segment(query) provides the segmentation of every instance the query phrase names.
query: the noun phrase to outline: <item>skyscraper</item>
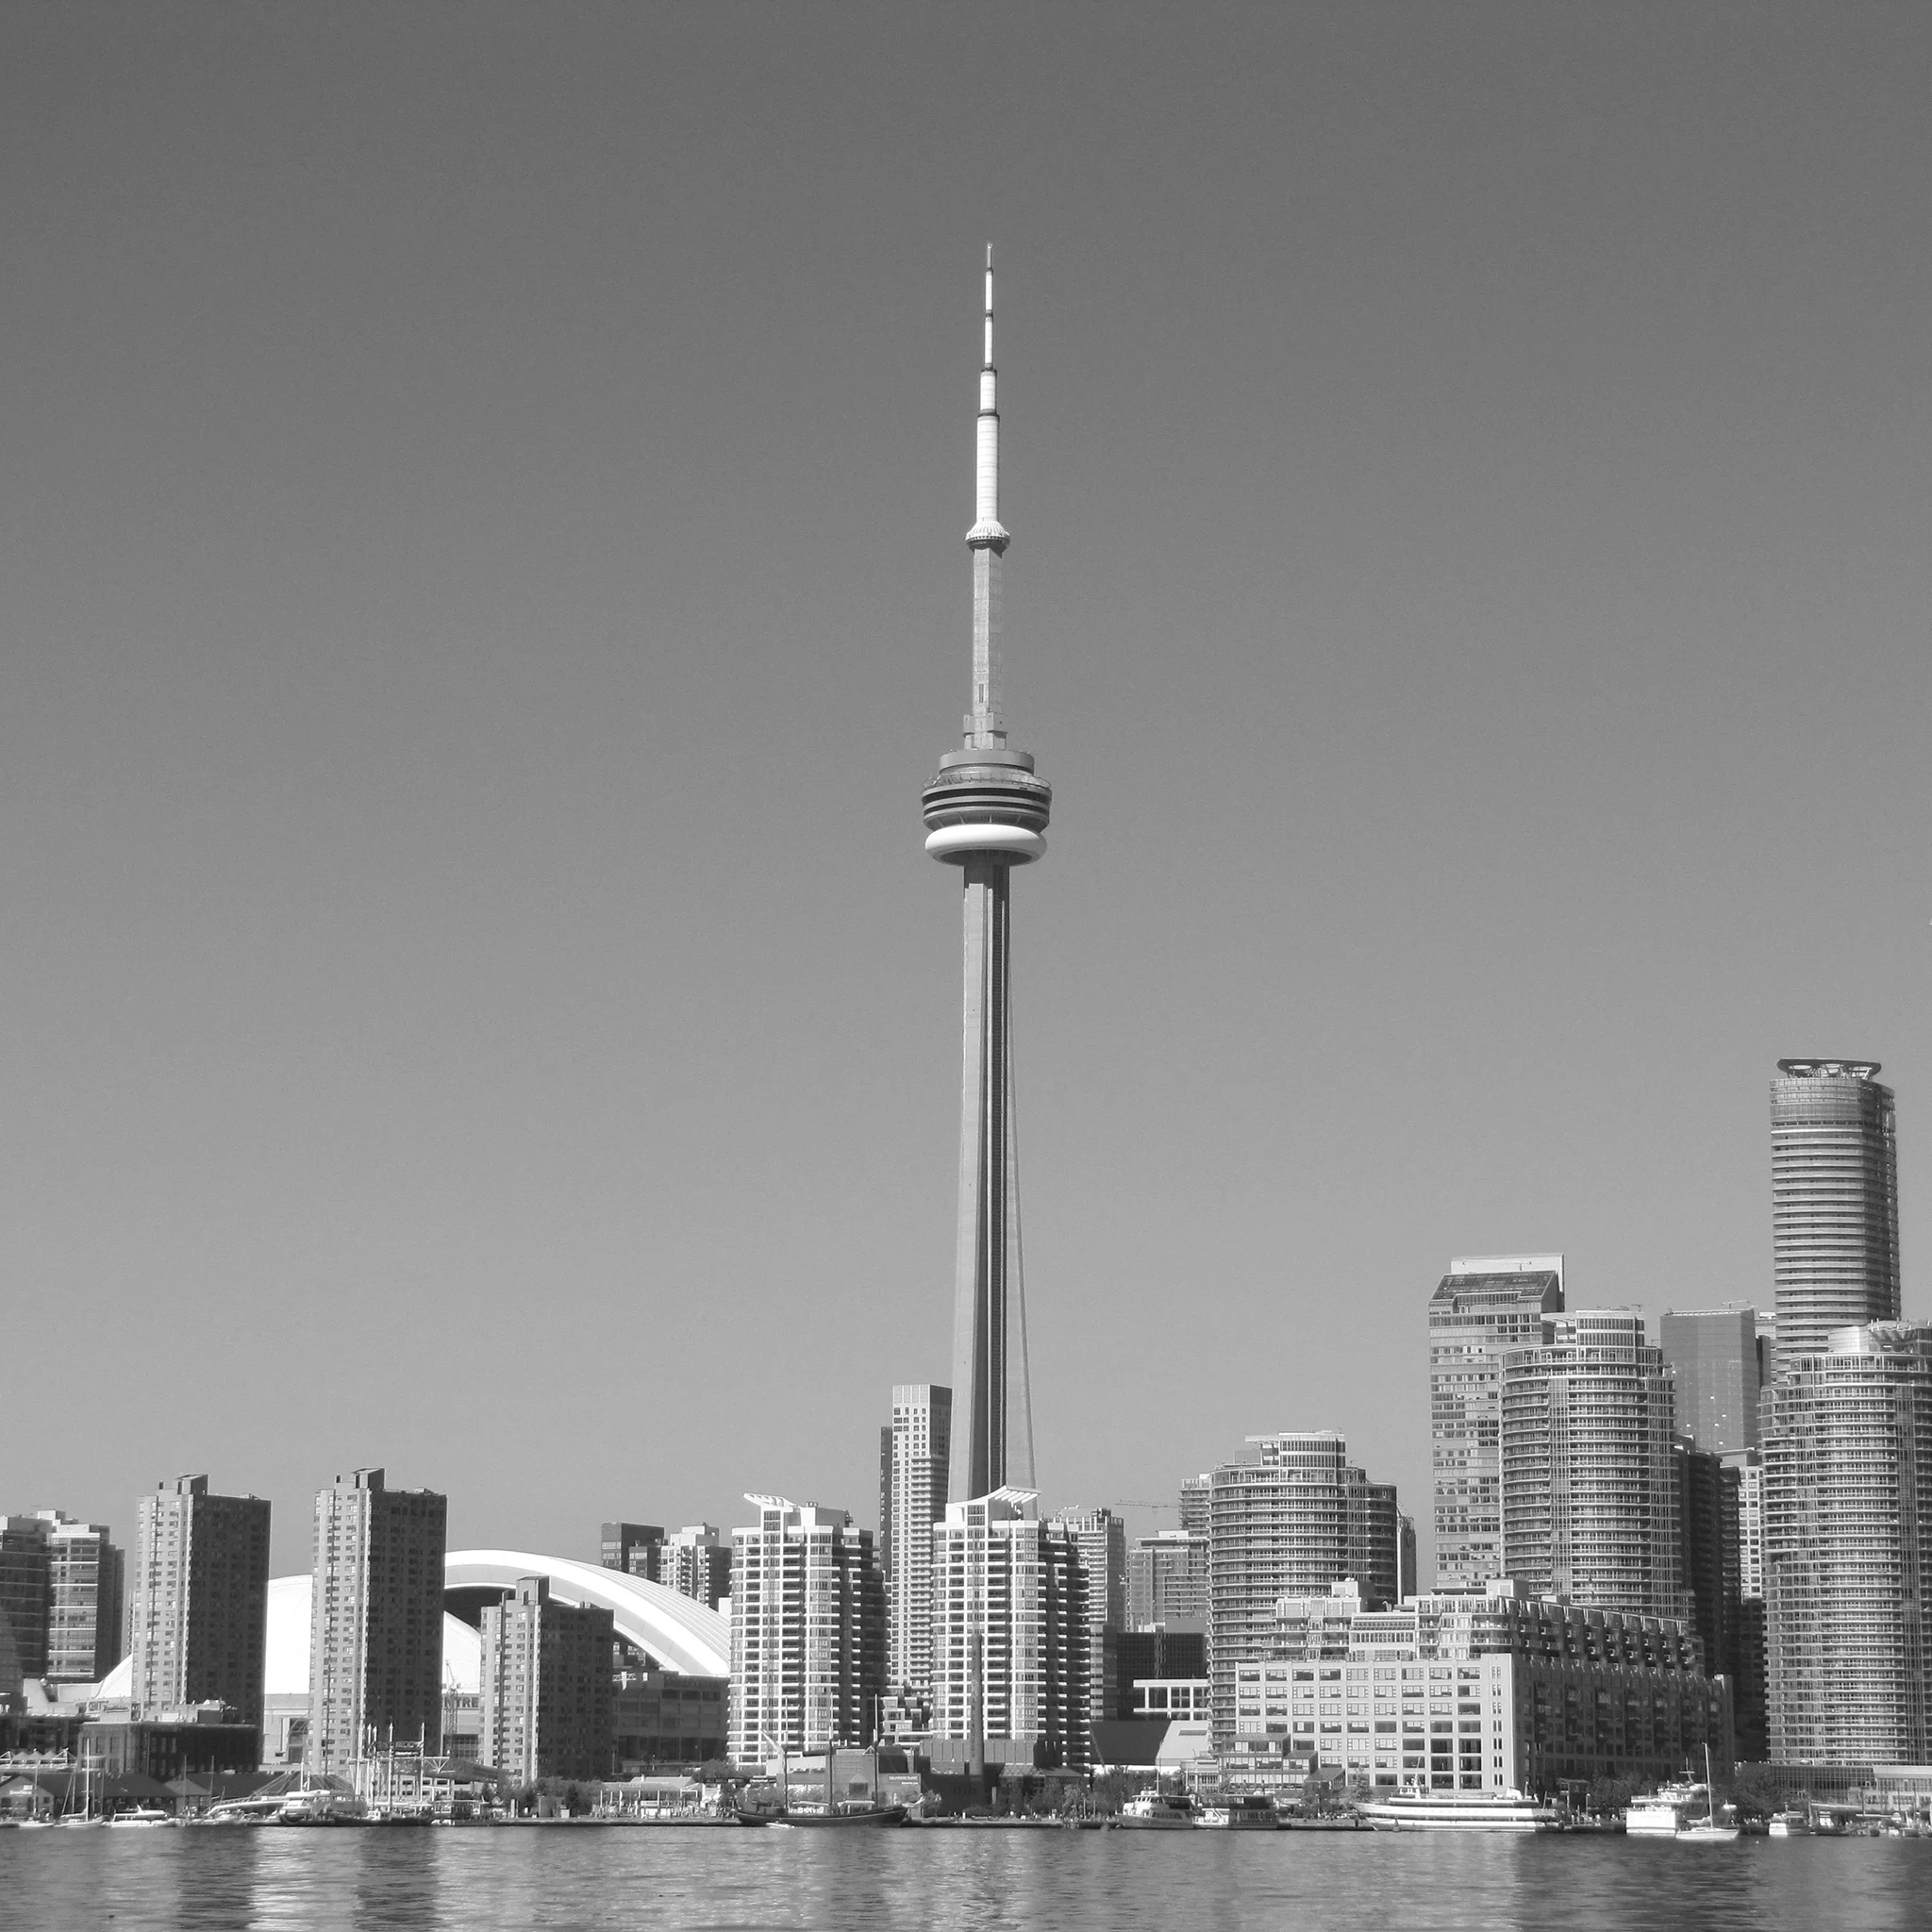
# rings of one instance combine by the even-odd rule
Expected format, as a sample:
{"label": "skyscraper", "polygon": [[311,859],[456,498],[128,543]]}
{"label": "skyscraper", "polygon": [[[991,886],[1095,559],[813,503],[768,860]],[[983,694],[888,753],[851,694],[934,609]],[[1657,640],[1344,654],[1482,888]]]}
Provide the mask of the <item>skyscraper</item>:
{"label": "skyscraper", "polygon": [[1433,1495],[1436,1590],[1481,1590],[1491,1578],[1504,1575],[1500,1474],[1501,1363],[1503,1350],[1540,1340],[1543,1319],[1563,1310],[1563,1258],[1560,1254],[1520,1257],[1456,1257],[1435,1291],[1429,1308]]}
{"label": "skyscraper", "polygon": [[130,1697],[143,1711],[216,1700],[235,1707],[241,1722],[259,1726],[263,1715],[271,1503],[265,1499],[210,1494],[206,1474],[189,1474],[139,1499],[135,1563],[129,1592]]}
{"label": "skyscraper", "polygon": [[1084,1595],[1089,1648],[1088,1680],[1091,1722],[1099,1723],[1106,1717],[1104,1703],[1107,1689],[1105,1660],[1107,1632],[1124,1630],[1126,1619],[1126,1553],[1124,1523],[1105,1506],[1058,1511],[1049,1526],[1071,1537],[1079,1551],[1084,1575]]}
{"label": "skyscraper", "polygon": [[666,1537],[663,1526],[614,1521],[600,1524],[600,1566],[658,1581],[658,1551]]}
{"label": "skyscraper", "polygon": [[1206,1619],[1208,1607],[1209,1538],[1205,1530],[1160,1531],[1138,1538],[1127,1551],[1127,1618],[1130,1628],[1151,1624]]}
{"label": "skyscraper", "polygon": [[891,1422],[881,1432],[880,1559],[885,1584],[887,1614],[887,1680],[892,1692],[922,1706],[929,1691],[932,1600],[931,1588],[932,1524],[942,1519],[947,1500],[953,1391],[940,1385],[894,1385]]}
{"label": "skyscraper", "polygon": [[48,1679],[58,1683],[99,1682],[122,1657],[125,1625],[125,1558],[123,1550],[111,1544],[108,1525],[75,1521],[55,1509],[40,1512],[48,1524]]}
{"label": "skyscraper", "polygon": [[1675,1426],[1698,1450],[1724,1456],[1758,1446],[1758,1398],[1772,1362],[1755,1308],[1735,1304],[1723,1309],[1679,1313],[1667,1311],[1660,1317],[1658,1341],[1664,1359],[1675,1374]]}
{"label": "skyscraper", "polygon": [[1084,1769],[1090,1761],[1092,1697],[1089,1677],[1092,1655],[1086,1598],[1087,1575],[1074,1535],[1059,1524],[1039,1521],[1032,1492],[1008,1488],[984,1497],[949,1504],[942,1521],[932,1525],[934,1595],[932,1674],[933,1739],[951,1740],[955,1751],[933,1756],[974,1775],[992,1763],[1037,1762]]}
{"label": "skyscraper", "polygon": [[1361,1470],[1348,1463],[1345,1440],[1334,1430],[1249,1437],[1253,1459],[1221,1466],[1212,1473],[1209,1527],[1208,1656],[1217,1742],[1233,1737],[1236,1668],[1273,1652],[1275,1600],[1285,1595],[1320,1595],[1364,1562],[1375,1564],[1377,1574],[1357,1577],[1362,1598],[1374,1606],[1393,1600],[1399,1579],[1399,1517],[1393,1487],[1369,1483]]}
{"label": "skyscraper", "polygon": [[1538,1344],[1508,1349],[1503,1356],[1501,1452],[1504,1573],[1536,1594],[1556,1593],[1581,1607],[1660,1616],[1683,1616],[1677,1488],[1673,1457],[1673,1386],[1659,1350],[1646,1342],[1642,1317],[1620,1310],[1582,1311],[1547,1320]]}
{"label": "skyscraper", "polygon": [[992,257],[989,248],[977,438],[976,520],[967,535],[974,577],[972,709],[965,715],[963,749],[944,754],[922,798],[928,854],[962,870],[964,891],[964,1016],[960,1157],[955,1291],[953,1441],[948,1463],[952,1499],[979,1498],[1008,1483],[1030,1486],[1034,1475],[1013,1094],[1010,980],[1009,891],[1011,869],[1043,855],[1052,789],[1035,775],[1031,755],[1008,749],[1002,708],[1001,570],[1009,537],[998,519],[999,421],[992,351]]}
{"label": "skyscraper", "polygon": [[1179,1489],[1178,1527],[1183,1531],[1207,1535],[1208,1530],[1212,1482],[1212,1472],[1205,1472],[1183,1479]]}
{"label": "skyscraper", "polygon": [[1832,1331],[1844,1326],[1894,1322],[1900,1314],[1900,1270],[1893,1092],[1877,1082],[1878,1062],[1784,1058],[1771,1086],[1774,1275],[1779,1360],[1826,1352]]}
{"label": "skyscraper", "polygon": [[542,1777],[604,1778],[612,1769],[612,1612],[597,1606],[568,1606],[551,1601],[546,1577],[522,1576],[501,1602],[481,1609],[481,1762],[507,1773],[521,1785]]}
{"label": "skyscraper", "polygon": [[713,1524],[702,1524],[683,1526],[658,1548],[658,1582],[713,1609],[729,1594],[733,1549]]}
{"label": "skyscraper", "polygon": [[442,1605],[447,1502],[437,1492],[389,1491],[382,1468],[364,1468],[317,1494],[310,1626],[310,1718],[308,1762],[319,1771],[346,1774],[364,1751],[393,1738],[437,1749],[441,1724]]}
{"label": "skyscraper", "polygon": [[1932,1326],[1888,1324],[1839,1329],[1825,1350],[1784,1355],[1781,1376],[1767,1392],[1763,1445],[1763,1559],[1766,1594],[1771,1749],[1774,1761],[1796,1763],[1924,1763],[1932,1741],[1926,1670],[1932,1661]]}
{"label": "skyscraper", "polygon": [[784,1749],[798,1752],[870,1742],[885,1684],[884,1589],[874,1562],[872,1533],[855,1527],[846,1510],[774,1496],[747,1494],[758,1513],[758,1524],[736,1528],[731,1649],[729,1750],[734,1762],[758,1763]]}
{"label": "skyscraper", "polygon": [[45,1520],[38,1514],[0,1515],[0,1640],[6,1670],[0,1676],[0,1697],[17,1693],[23,1680],[40,1678],[46,1674],[48,1641],[48,1556]]}

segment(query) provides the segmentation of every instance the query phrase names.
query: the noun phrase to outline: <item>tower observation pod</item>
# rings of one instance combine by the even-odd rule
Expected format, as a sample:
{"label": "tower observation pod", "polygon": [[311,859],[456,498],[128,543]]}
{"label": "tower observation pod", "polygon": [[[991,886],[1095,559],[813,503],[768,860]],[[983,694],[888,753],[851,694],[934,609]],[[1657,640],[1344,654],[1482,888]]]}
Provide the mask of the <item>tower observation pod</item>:
{"label": "tower observation pod", "polygon": [[998,518],[999,421],[992,348],[992,251],[988,247],[985,281],[984,349],[976,428],[976,517],[966,537],[973,570],[973,687],[961,749],[946,753],[922,796],[928,854],[961,870],[964,891],[964,997],[960,1159],[956,1273],[950,1500],[980,1498],[1008,1484],[1032,1488],[1034,1470],[1013,1102],[1009,919],[1011,869],[1042,857],[1052,795],[1027,753],[1008,749],[1001,706],[1001,569],[1010,538]]}

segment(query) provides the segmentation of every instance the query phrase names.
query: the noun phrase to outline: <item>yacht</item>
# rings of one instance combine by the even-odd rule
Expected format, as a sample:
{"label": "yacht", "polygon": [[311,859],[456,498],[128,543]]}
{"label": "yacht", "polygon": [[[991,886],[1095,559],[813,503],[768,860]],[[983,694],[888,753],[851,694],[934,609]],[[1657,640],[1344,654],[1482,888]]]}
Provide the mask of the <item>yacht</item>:
{"label": "yacht", "polygon": [[126,1810],[117,1812],[108,1821],[111,1828],[154,1828],[173,1825],[176,1821],[170,1812],[152,1807],[137,1807]]}
{"label": "yacht", "polygon": [[1362,1807],[1362,1818],[1372,1828],[1381,1830],[1465,1830],[1530,1832],[1554,1829],[1557,1819],[1555,1808],[1539,1804],[1513,1788],[1473,1791],[1429,1790],[1412,1788],[1374,1798]]}
{"label": "yacht", "polygon": [[1665,1784],[1655,1793],[1632,1798],[1625,1811],[1625,1833],[1630,1836],[1676,1837],[1696,1799],[1700,1788],[1687,1783]]}

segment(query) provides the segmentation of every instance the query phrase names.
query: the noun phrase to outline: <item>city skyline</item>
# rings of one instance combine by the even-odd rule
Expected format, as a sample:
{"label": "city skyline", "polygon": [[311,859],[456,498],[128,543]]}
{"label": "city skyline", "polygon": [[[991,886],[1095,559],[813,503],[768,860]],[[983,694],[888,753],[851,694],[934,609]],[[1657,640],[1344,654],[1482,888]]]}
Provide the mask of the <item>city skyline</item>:
{"label": "city skyline", "polygon": [[[1028,59],[994,75],[954,21],[858,29],[775,20],[756,60],[725,22],[556,25],[532,91],[527,27],[480,12],[457,83],[434,22],[267,20],[217,75],[167,19],[11,18],[0,75],[38,212],[8,229],[20,273],[7,771],[8,1290],[87,1365],[102,1420],[77,1433],[58,1374],[25,1388],[11,1507],[59,1507],[129,1535],[131,1499],[176,1469],[275,1499],[273,1573],[307,1567],[306,1500],[338,1470],[382,1461],[451,1498],[453,1544],[591,1549],[605,1517],[724,1523],[761,1479],[866,1507],[884,1391],[948,1374],[958,928],[908,830],[928,758],[958,707],[960,378],[983,240],[1000,244],[1020,709],[1066,804],[1016,940],[1028,1165],[1028,1273],[1042,1507],[1161,1495],[1257,1432],[1334,1428],[1428,1527],[1427,1361],[1407,1344],[1444,1255],[1564,1250],[1573,1307],[1772,1305],[1763,1082],[1792,1051],[1873,1055],[1899,1094],[1905,1314],[1928,1204],[1924,760],[1923,314],[1921,32],[1861,18],[1820,46],[1472,10],[1453,24],[1282,17],[1177,45],[1127,8],[1107,20],[1024,20]],[[651,1481],[571,1492],[522,1469],[476,1485],[422,1390],[507,1392],[540,1438],[637,1404],[629,1354],[578,1341],[639,1310],[659,1358],[701,1360],[725,1310],[766,1337],[741,1391],[741,1454],[719,1457],[699,1377],[644,1409],[665,1439]],[[265,1424],[148,1404],[218,1349]],[[727,164],[696,105],[727,85],[745,113]],[[1185,1313],[1197,1375],[1144,1345]],[[1370,1332],[1405,1337],[1388,1375],[1365,1366]]]}

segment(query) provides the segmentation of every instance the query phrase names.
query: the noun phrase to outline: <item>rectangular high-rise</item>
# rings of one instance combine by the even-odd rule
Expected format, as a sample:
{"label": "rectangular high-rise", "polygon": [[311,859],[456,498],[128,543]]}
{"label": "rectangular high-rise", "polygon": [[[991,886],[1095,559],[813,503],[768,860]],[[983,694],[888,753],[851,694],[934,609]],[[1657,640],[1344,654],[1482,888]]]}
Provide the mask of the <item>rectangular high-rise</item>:
{"label": "rectangular high-rise", "polygon": [[125,1552],[111,1542],[108,1525],[76,1521],[55,1509],[40,1512],[48,1524],[48,1679],[56,1683],[99,1682],[125,1655]]}
{"label": "rectangular high-rise", "polygon": [[1123,1631],[1126,1622],[1126,1555],[1124,1523],[1107,1507],[1096,1507],[1056,1511],[1049,1526],[1071,1537],[1079,1550],[1084,1574],[1083,1591],[1088,1627],[1090,1722],[1098,1723],[1106,1719],[1106,1633]]}
{"label": "rectangular high-rise", "polygon": [[1756,1308],[1734,1304],[1722,1309],[1663,1313],[1658,1325],[1658,1347],[1675,1377],[1675,1427],[1700,1451],[1724,1456],[1758,1446],[1758,1399],[1772,1361]]}
{"label": "rectangular high-rise", "polygon": [[1843,1326],[1895,1322],[1901,1310],[1894,1095],[1877,1081],[1879,1063],[1852,1060],[1782,1059],[1771,1089],[1774,1266],[1779,1360],[1826,1352],[1832,1332]]}
{"label": "rectangular high-rise", "polygon": [[310,1623],[310,1718],[307,1762],[317,1771],[347,1774],[360,1755],[394,1740],[438,1748],[441,1723],[442,1607],[447,1503],[441,1493],[390,1490],[382,1468],[364,1468],[317,1494]]}
{"label": "rectangular high-rise", "polygon": [[211,1494],[206,1474],[189,1474],[139,1499],[135,1560],[127,1596],[131,1701],[143,1711],[217,1701],[234,1707],[241,1723],[260,1726],[263,1707],[271,1505],[267,1499]]}
{"label": "rectangular high-rise", "polygon": [[1564,1309],[1563,1256],[1554,1255],[1454,1257],[1432,1296],[1429,1311],[1433,1508],[1436,1590],[1479,1590],[1504,1571],[1500,1451],[1502,1355],[1505,1350],[1540,1340],[1543,1320]]}
{"label": "rectangular high-rise", "polygon": [[880,1564],[884,1578],[887,1622],[887,1679],[890,1690],[914,1707],[923,1706],[929,1690],[931,1624],[931,1524],[943,1517],[949,1491],[952,1391],[941,1385],[894,1385],[891,1424],[881,1429]]}
{"label": "rectangular high-rise", "polygon": [[1591,1310],[1551,1318],[1537,1344],[1507,1349],[1502,1356],[1501,1457],[1504,1573],[1536,1594],[1556,1594],[1585,1607],[1661,1616],[1683,1615],[1677,1489],[1673,1457],[1674,1396],[1672,1377],[1659,1350],[1646,1341],[1643,1318],[1624,1310]]}
{"label": "rectangular high-rise", "polygon": [[657,1582],[658,1551],[666,1537],[662,1526],[608,1520],[600,1525],[600,1566],[635,1575]]}
{"label": "rectangular high-rise", "polygon": [[1399,1580],[1399,1517],[1393,1487],[1372,1484],[1347,1458],[1345,1440],[1334,1430],[1249,1437],[1253,1459],[1221,1466],[1212,1473],[1209,1513],[1208,1655],[1217,1742],[1232,1737],[1236,1671],[1241,1663],[1269,1655],[1274,1630],[1274,1603],[1280,1596],[1321,1594],[1366,1564],[1374,1574],[1358,1578],[1364,1599],[1374,1604],[1392,1601]]}
{"label": "rectangular high-rise", "polygon": [[797,1753],[870,1742],[885,1687],[885,1599],[871,1532],[856,1528],[845,1510],[774,1496],[746,1495],[758,1512],[758,1524],[735,1530],[729,1731],[729,1754],[740,1764],[762,1763],[785,1749]]}
{"label": "rectangular high-rise", "polygon": [[594,1606],[568,1606],[550,1600],[548,1580],[541,1576],[521,1577],[501,1602],[481,1608],[481,1737],[479,1761],[508,1774],[520,1785],[544,1777],[595,1779],[608,1776],[612,1770],[612,1611]]}
{"label": "rectangular high-rise", "polygon": [[1093,1692],[1088,1678],[1092,1657],[1085,1568],[1075,1534],[1059,1524],[1039,1521],[1033,1493],[1010,1488],[949,1507],[931,1529],[933,1579],[932,1735],[964,1748],[958,1755],[969,1772],[991,1762],[1028,1761],[1085,1770],[1091,1759]]}
{"label": "rectangular high-rise", "polygon": [[1932,1326],[1886,1324],[1839,1329],[1824,1350],[1786,1354],[1765,1401],[1762,1479],[1770,1739],[1774,1761],[1821,1764],[1925,1763],[1932,1740],[1927,1678],[1932,1663]]}
{"label": "rectangular high-rise", "polygon": [[0,1698],[16,1693],[24,1680],[44,1677],[47,1664],[48,1577],[47,1524],[39,1514],[0,1514]]}
{"label": "rectangular high-rise", "polygon": [[1209,1538],[1205,1530],[1161,1531],[1137,1539],[1127,1551],[1127,1624],[1132,1629],[1154,1624],[1200,1620],[1204,1627],[1208,1610],[1208,1557]]}
{"label": "rectangular high-rise", "polygon": [[713,1609],[731,1592],[732,1548],[714,1524],[686,1524],[658,1545],[657,1582]]}

